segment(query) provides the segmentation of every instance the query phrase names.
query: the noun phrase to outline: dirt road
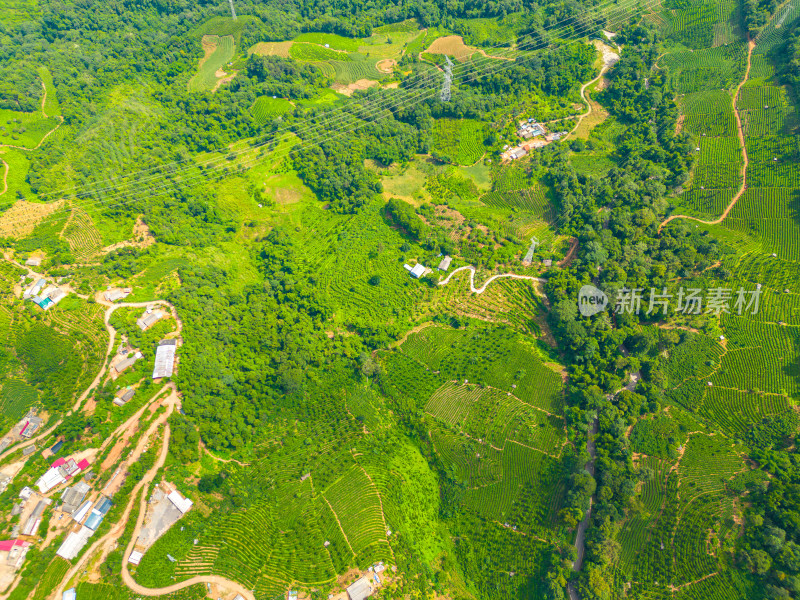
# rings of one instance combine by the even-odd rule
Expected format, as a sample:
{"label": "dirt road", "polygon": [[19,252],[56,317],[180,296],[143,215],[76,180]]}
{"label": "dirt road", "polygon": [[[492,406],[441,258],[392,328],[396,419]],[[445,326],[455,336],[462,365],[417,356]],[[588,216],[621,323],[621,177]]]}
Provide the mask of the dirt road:
{"label": "dirt road", "polygon": [[719,218],[709,221],[686,215],[672,215],[663,221],[659,226],[658,232],[668,223],[673,220],[681,218],[690,220],[708,225],[713,225],[721,223],[728,215],[738,200],[743,194],[747,188],[747,168],[749,164],[749,160],[744,135],[742,122],[737,105],[740,92],[743,85],[747,82],[751,68],[751,64],[752,54],[756,44],[754,40],[750,40],[748,44],[748,50],[746,68],[745,74],[742,80],[738,85],[732,101],[733,103],[734,114],[737,125],[737,134],[742,151],[743,163],[741,170],[741,186]]}
{"label": "dirt road", "polygon": [[495,275],[489,278],[479,289],[474,286],[474,278],[476,269],[472,266],[468,265],[454,270],[443,280],[439,282],[439,285],[447,285],[454,274],[466,270],[470,270],[470,288],[473,293],[479,294],[483,293],[489,284],[495,280],[500,278],[509,277],[513,279],[529,280],[543,283],[547,283],[546,279],[533,276],[520,275],[509,273]]}
{"label": "dirt road", "polygon": [[167,400],[167,411],[154,421],[126,462],[126,465],[137,460],[149,438],[154,434],[160,425],[164,425],[164,436],[160,454],[153,466],[136,485],[131,493],[130,499],[120,519],[106,535],[94,542],[81,558],[68,572],[50,598],[54,600],[58,600],[66,586],[76,575],[84,570],[87,563],[99,550],[106,555],[112,548],[124,531],[137,496],[143,487],[150,483],[159,469],[164,465],[168,452],[170,433],[170,428],[167,420],[176,406],[177,395],[172,394]]}

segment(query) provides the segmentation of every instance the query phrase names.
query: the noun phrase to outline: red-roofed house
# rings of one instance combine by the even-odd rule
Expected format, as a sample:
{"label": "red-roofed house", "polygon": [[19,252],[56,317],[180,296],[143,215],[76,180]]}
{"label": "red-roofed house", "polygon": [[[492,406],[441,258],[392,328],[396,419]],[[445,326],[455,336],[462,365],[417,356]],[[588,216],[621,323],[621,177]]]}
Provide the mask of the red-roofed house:
{"label": "red-roofed house", "polygon": [[9,552],[15,547],[25,547],[30,545],[30,542],[25,541],[21,539],[17,539],[15,540],[10,540],[0,541],[0,551]]}
{"label": "red-roofed house", "polygon": [[90,465],[90,464],[87,459],[82,459],[77,465],[80,470],[86,470]]}
{"label": "red-roofed house", "polygon": [[51,468],[56,468],[65,464],[66,463],[66,459],[62,457],[59,457],[55,462],[51,464]]}

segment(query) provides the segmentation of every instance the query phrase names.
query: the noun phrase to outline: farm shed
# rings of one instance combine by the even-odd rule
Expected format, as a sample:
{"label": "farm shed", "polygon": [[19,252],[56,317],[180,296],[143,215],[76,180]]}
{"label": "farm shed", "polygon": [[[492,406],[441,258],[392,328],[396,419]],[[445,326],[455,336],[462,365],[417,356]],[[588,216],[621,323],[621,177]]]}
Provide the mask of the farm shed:
{"label": "farm shed", "polygon": [[51,502],[49,499],[42,499],[37,505],[25,524],[21,532],[24,535],[34,535],[38,529],[41,522],[44,511]]}
{"label": "farm shed", "polygon": [[126,358],[120,361],[113,367],[115,371],[119,374],[121,373],[133,365],[140,358],[135,355],[134,356]]}
{"label": "farm shed", "polygon": [[107,291],[103,294],[107,302],[115,302],[126,297],[133,291],[129,288],[122,290],[119,289]]}
{"label": "farm shed", "polygon": [[162,340],[159,344],[156,350],[155,364],[153,374],[153,379],[172,376],[174,364],[175,353],[177,342],[174,338],[169,340]]}
{"label": "farm shed", "polygon": [[124,406],[127,402],[131,400],[135,394],[135,389],[125,389],[121,390],[117,393],[116,397],[113,402],[116,406]]}
{"label": "farm shed", "polygon": [[84,526],[77,532],[70,532],[56,553],[59,556],[67,560],[71,560],[75,558],[80,551],[86,544],[89,538],[93,535],[94,531]]}
{"label": "farm shed", "polygon": [[193,503],[190,499],[183,497],[178,491],[173,491],[168,495],[168,499],[176,506],[181,513],[185,513],[192,508]]}
{"label": "farm shed", "polygon": [[64,443],[63,439],[62,441],[59,441],[50,448],[51,453],[55,454],[59,452]]}
{"label": "farm shed", "polygon": [[92,510],[85,524],[89,529],[96,530],[101,523],[104,517],[109,510],[112,504],[111,500],[106,497],[102,497]]}
{"label": "farm shed", "polygon": [[370,581],[369,577],[365,576],[359,579],[346,589],[349,600],[362,600],[370,596],[372,592],[370,585]]}
{"label": "farm shed", "polygon": [[138,565],[143,557],[142,553],[136,550],[133,550],[130,555],[128,561],[129,563],[133,564]]}
{"label": "farm shed", "polygon": [[62,503],[63,501],[62,510],[65,512],[73,513],[83,501],[91,486],[82,481],[75,485],[64,490],[61,496]]}
{"label": "farm shed", "polygon": [[86,500],[82,506],[74,512],[72,514],[72,519],[79,523],[82,521],[88,512],[92,505],[92,500]]}
{"label": "farm shed", "polygon": [[419,263],[413,267],[407,264],[404,264],[404,268],[409,271],[412,277],[416,278],[420,278],[424,274],[425,270],[425,266]]}
{"label": "farm shed", "polygon": [[76,600],[76,588],[73,587],[63,592],[62,596],[62,600]]}
{"label": "farm shed", "polygon": [[35,445],[31,445],[24,448],[23,447],[22,454],[24,456],[28,456],[33,453],[36,449]]}
{"label": "farm shed", "polygon": [[41,264],[41,258],[37,257],[30,257],[26,260],[25,265],[28,266],[40,266]]}
{"label": "farm shed", "polygon": [[137,320],[137,324],[142,331],[144,331],[150,327],[163,317],[163,313],[160,311],[155,311],[145,315]]}
{"label": "farm shed", "polygon": [[443,258],[440,262],[437,268],[437,269],[442,271],[446,271],[448,270],[452,260],[452,258],[448,255]]}

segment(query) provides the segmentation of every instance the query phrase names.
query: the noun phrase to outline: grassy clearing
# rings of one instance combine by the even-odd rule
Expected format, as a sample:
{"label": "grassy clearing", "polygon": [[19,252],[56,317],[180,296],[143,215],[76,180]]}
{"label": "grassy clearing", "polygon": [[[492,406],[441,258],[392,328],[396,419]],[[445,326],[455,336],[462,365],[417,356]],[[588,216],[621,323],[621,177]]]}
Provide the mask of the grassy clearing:
{"label": "grassy clearing", "polygon": [[286,58],[290,57],[290,49],[294,42],[292,41],[285,41],[283,42],[260,42],[251,47],[248,51],[249,54],[255,54],[263,56],[278,56]]}
{"label": "grassy clearing", "polygon": [[200,60],[198,66],[198,73],[188,82],[188,90],[194,92],[206,92],[214,89],[220,76],[218,72],[233,58],[235,50],[235,41],[232,35],[219,36],[215,35],[207,35],[202,38],[203,49],[205,54]]}
{"label": "grassy clearing", "polygon": [[313,33],[303,33],[293,39],[294,43],[303,43],[316,44],[336,50],[351,52],[357,51],[360,44],[360,39],[349,38],[335,34],[327,33],[311,32]]}
{"label": "grassy clearing", "polygon": [[289,51],[290,56],[296,60],[313,62],[332,61],[345,61],[350,60],[348,53],[343,51],[339,51],[314,44],[304,43],[293,43]]}
{"label": "grassy clearing", "polygon": [[54,117],[48,118],[42,117],[41,112],[31,113],[19,112],[6,109],[0,109],[0,143],[29,149],[33,149],[41,142],[43,138],[59,124],[59,120]]}
{"label": "grassy clearing", "polygon": [[47,67],[42,66],[37,71],[45,87],[46,93],[46,99],[44,105],[44,114],[49,117],[56,116],[61,114],[60,107],[57,98],[55,85],[53,81],[52,75]]}

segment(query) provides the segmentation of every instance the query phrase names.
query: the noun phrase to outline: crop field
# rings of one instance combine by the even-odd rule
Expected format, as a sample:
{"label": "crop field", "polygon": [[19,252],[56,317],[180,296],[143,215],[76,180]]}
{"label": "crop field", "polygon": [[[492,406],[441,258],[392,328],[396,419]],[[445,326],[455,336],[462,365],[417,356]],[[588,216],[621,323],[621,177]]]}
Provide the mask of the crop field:
{"label": "crop field", "polygon": [[0,389],[0,413],[16,421],[20,419],[27,413],[28,409],[34,406],[38,400],[38,394],[35,388],[34,388],[23,381],[11,379],[6,381]]}
{"label": "crop field", "polygon": [[754,284],[760,283],[764,286],[780,292],[787,289],[796,294],[800,294],[800,262],[752,253],[744,256],[736,267],[735,274],[737,279],[747,281]]}
{"label": "crop field", "polygon": [[208,92],[214,89],[218,80],[217,72],[230,62],[234,55],[235,47],[235,39],[233,35],[208,35],[203,37],[202,42],[205,55],[199,62],[197,74],[188,82],[188,90],[194,92]]}
{"label": "crop field", "polygon": [[471,382],[488,385],[513,394],[523,402],[551,413],[558,413],[563,403],[561,395],[562,381],[558,374],[544,366],[537,354],[516,339],[517,335],[510,331],[482,329],[467,332],[441,327],[430,327],[412,335],[401,347],[402,352],[424,363],[433,371],[440,371],[440,376],[446,379],[466,379]]}
{"label": "crop field", "polygon": [[321,46],[329,46],[330,49],[351,52],[357,51],[361,41],[358,39],[344,37],[337,34],[314,32],[312,33],[303,33],[295,37],[292,42],[301,43],[313,44]]}
{"label": "crop field", "polygon": [[432,150],[443,156],[449,157],[454,163],[462,165],[471,165],[481,158],[485,152],[483,141],[486,133],[484,124],[479,121],[466,119],[438,119],[434,125]]}
{"label": "crop field", "polygon": [[757,390],[771,394],[796,395],[800,389],[800,380],[797,364],[800,353],[800,332],[794,328],[755,322],[745,317],[727,316],[722,319],[728,342],[727,352],[721,362],[721,369],[710,378],[714,385],[742,390]]}
{"label": "crop field", "polygon": [[647,456],[642,459],[642,466],[649,468],[653,471],[653,477],[642,484],[640,495],[641,500],[646,510],[646,514],[635,516],[626,521],[619,534],[618,539],[621,545],[620,566],[623,571],[630,572],[646,539],[648,527],[658,515],[665,497],[668,473],[672,463],[668,460]]}
{"label": "crop field", "polygon": [[552,201],[547,196],[547,189],[543,186],[538,184],[530,188],[526,189],[502,191],[493,191],[481,197],[481,201],[485,204],[501,208],[517,209],[533,213],[538,218],[546,222],[555,221],[556,211]]}
{"label": "crop field", "polygon": [[98,253],[102,245],[102,240],[100,234],[91,217],[81,208],[73,207],[66,224],[61,234],[64,239],[68,242],[70,249],[78,262],[85,262]]}
{"label": "crop field", "polygon": [[49,597],[52,591],[57,588],[71,566],[71,563],[60,557],[56,556],[41,576],[41,578],[35,592],[32,596],[32,600],[44,600]]}
{"label": "crop field", "polygon": [[717,425],[726,433],[744,439],[753,426],[766,417],[785,413],[791,408],[788,399],[784,396],[773,394],[755,394],[744,391],[716,387],[706,390],[700,413]]}
{"label": "crop field", "polygon": [[312,62],[335,61],[346,61],[351,59],[347,52],[339,51],[314,44],[306,43],[293,43],[289,51],[289,55],[296,60]]}
{"label": "crop field", "polygon": [[374,485],[360,466],[354,466],[335,483],[325,490],[323,494],[337,518],[350,546],[358,557],[368,560],[372,559],[376,560],[391,556],[391,550],[386,539],[386,526],[383,515],[380,498]]}
{"label": "crop field", "polygon": [[677,204],[682,212],[704,218],[715,218],[722,214],[730,202],[736,190],[728,189],[707,189],[703,190],[698,187],[688,190],[681,195]]}
{"label": "crop field", "polygon": [[[551,477],[557,468],[555,461],[548,456],[515,443],[510,443],[503,453],[502,478],[500,482],[480,487],[467,489],[464,495],[464,502],[467,507],[488,518],[507,523],[511,526],[518,525],[523,517],[529,524],[538,523],[543,525],[542,529],[549,529],[554,520],[563,491],[559,486],[547,485],[543,483],[555,481]],[[525,503],[524,517],[515,510],[518,503]]]}
{"label": "crop field", "polygon": [[722,492],[726,481],[745,468],[744,461],[737,453],[729,440],[719,435],[696,434],[691,436],[686,444],[686,448],[679,465],[680,481],[680,500],[685,501],[696,496],[718,492]]}
{"label": "crop field", "polygon": [[55,85],[51,74],[47,67],[42,66],[37,71],[37,72],[45,87],[46,93],[46,98],[44,106],[44,115],[50,117],[60,115],[60,107],[57,97]]}
{"label": "crop field", "polygon": [[672,350],[668,360],[665,365],[665,371],[671,386],[674,387],[689,379],[708,377],[715,370],[724,351],[718,341],[701,334],[688,333],[684,342]]}
{"label": "crop field", "polygon": [[480,295],[476,295],[469,292],[467,272],[454,277],[441,294],[438,302],[444,309],[459,315],[489,322],[506,324],[523,333],[535,336],[541,335],[541,329],[536,318],[542,311],[541,300],[537,294],[535,284],[526,281],[507,279],[497,280]]}
{"label": "crop field", "polygon": [[291,102],[282,98],[274,98],[267,96],[260,96],[253,105],[252,110],[255,119],[258,124],[265,124],[269,122],[273,119],[285,113],[293,111],[293,106]]}
{"label": "crop field", "polygon": [[325,62],[315,63],[322,67],[326,66],[333,69],[332,76],[337,84],[349,85],[363,79],[372,80],[378,80],[387,76],[380,72],[375,65],[375,61],[359,54],[354,53],[350,55],[341,55],[348,57],[345,59],[329,60]]}
{"label": "crop field", "polygon": [[425,407],[426,412],[452,426],[461,425],[467,417],[473,404],[483,395],[484,390],[475,384],[471,385],[467,384],[463,385],[453,382],[448,382],[432,395]]}
{"label": "crop field", "polygon": [[431,434],[434,448],[445,466],[455,469],[456,476],[469,488],[475,488],[499,482],[502,476],[502,460],[503,452],[494,448],[463,435],[455,434],[439,428],[432,430]]}
{"label": "crop field", "polygon": [[[432,290],[411,280],[391,249],[399,248],[404,242],[402,236],[383,221],[376,205],[365,208],[352,217],[337,217],[317,206],[311,205],[303,215],[304,227],[296,242],[302,245],[310,263],[318,272],[319,286],[335,300],[342,318],[369,325],[377,319],[387,322],[408,318],[417,301],[431,297]],[[379,285],[370,285],[369,280],[374,276],[381,278]],[[351,264],[360,264],[359,271],[353,272]]]}
{"label": "crop field", "polygon": [[744,73],[746,53],[745,43],[739,42],[716,48],[693,51],[667,54],[663,60],[664,65],[670,69],[670,78],[678,93],[687,94],[705,91],[728,89],[735,87],[741,79]]}

